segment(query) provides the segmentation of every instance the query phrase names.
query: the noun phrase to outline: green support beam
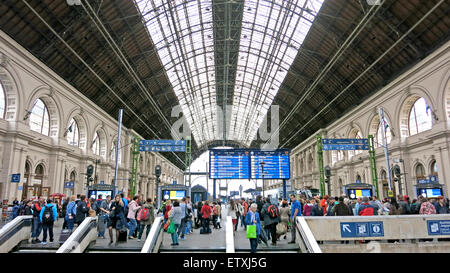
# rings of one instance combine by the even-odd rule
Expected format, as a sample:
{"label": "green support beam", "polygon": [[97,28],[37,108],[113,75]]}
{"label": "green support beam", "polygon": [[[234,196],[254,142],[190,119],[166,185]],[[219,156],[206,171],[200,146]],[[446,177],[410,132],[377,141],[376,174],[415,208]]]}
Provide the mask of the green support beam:
{"label": "green support beam", "polygon": [[369,141],[369,156],[371,172],[372,180],[372,185],[375,187],[376,193],[377,198],[379,198],[379,190],[377,172],[376,165],[375,150],[374,143],[374,139],[373,135],[369,135],[368,137]]}
{"label": "green support beam", "polygon": [[138,175],[139,152],[139,141],[140,141],[139,137],[135,136],[133,139],[132,144],[132,162],[131,177],[129,181],[129,194],[130,198],[133,198],[136,193],[136,187],[137,183]]}
{"label": "green support beam", "polygon": [[323,152],[322,137],[321,135],[317,135],[316,137],[317,141],[317,149],[319,173],[320,185],[320,190],[321,196],[324,196],[325,194],[325,175],[324,171]]}
{"label": "green support beam", "polygon": [[185,156],[186,170],[189,174],[189,188],[191,185],[191,176],[190,172],[191,158],[191,138],[192,137],[188,136],[186,138],[186,147]]}

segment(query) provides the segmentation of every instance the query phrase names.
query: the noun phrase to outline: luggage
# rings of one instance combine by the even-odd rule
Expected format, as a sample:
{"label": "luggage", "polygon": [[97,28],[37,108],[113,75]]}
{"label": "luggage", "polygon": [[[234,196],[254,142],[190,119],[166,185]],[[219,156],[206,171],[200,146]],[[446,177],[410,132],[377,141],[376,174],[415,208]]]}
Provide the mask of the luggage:
{"label": "luggage", "polygon": [[127,230],[123,230],[119,231],[119,236],[117,240],[117,242],[126,242],[127,240]]}
{"label": "luggage", "polygon": [[72,230],[68,229],[63,229],[60,234],[59,241],[60,244],[62,244],[71,236],[72,232]]}

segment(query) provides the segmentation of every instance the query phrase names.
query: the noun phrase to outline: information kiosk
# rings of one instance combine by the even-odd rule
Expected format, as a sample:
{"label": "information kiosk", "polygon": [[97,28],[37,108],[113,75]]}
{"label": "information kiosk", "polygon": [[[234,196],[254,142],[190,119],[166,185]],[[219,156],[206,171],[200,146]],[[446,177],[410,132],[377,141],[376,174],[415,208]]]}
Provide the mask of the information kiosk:
{"label": "information kiosk", "polygon": [[169,199],[173,201],[176,200],[180,201],[183,197],[190,196],[190,188],[187,186],[176,184],[172,184],[174,185],[167,185],[159,186],[158,189],[158,207],[160,207],[160,205],[164,200],[168,200]]}
{"label": "information kiosk", "polygon": [[439,184],[438,178],[435,176],[430,176],[429,178],[425,179],[419,179],[417,180],[418,184],[414,186],[416,190],[417,196],[418,197],[421,195],[427,198],[436,198],[440,196],[444,196],[443,184]]}
{"label": "information kiosk", "polygon": [[370,184],[360,183],[354,183],[352,184],[344,185],[344,191],[349,198],[352,199],[357,199],[358,197],[362,198],[363,197],[370,197],[374,196],[374,186]]}
{"label": "information kiosk", "polygon": [[102,199],[106,199],[106,196],[110,195],[112,200],[113,198],[114,200],[114,196],[112,196],[113,190],[114,190],[114,186],[113,185],[105,184],[93,184],[95,185],[88,186],[88,193],[87,197],[90,198],[98,199],[98,195],[102,194]]}

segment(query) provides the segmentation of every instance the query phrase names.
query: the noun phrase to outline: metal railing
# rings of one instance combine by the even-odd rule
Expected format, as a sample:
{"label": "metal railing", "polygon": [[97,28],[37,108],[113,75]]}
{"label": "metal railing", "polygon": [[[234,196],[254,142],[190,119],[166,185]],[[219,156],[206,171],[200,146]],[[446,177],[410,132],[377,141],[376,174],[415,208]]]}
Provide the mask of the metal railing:
{"label": "metal railing", "polygon": [[160,216],[156,217],[151,227],[151,229],[148,236],[147,237],[143,247],[141,250],[141,253],[157,253],[161,244],[163,235],[164,234],[163,229],[163,223],[164,217]]}
{"label": "metal railing", "polygon": [[31,236],[32,222],[33,216],[30,215],[26,216],[19,216],[14,219],[10,222],[5,225],[0,231],[0,253],[6,253],[10,251],[22,241],[30,238]]}
{"label": "metal railing", "polygon": [[57,251],[56,253],[82,253],[88,247],[89,243],[97,238],[97,217],[86,217],[84,221],[79,226]]}
{"label": "metal railing", "polygon": [[322,253],[322,252],[310,228],[308,224],[305,220],[304,217],[296,217],[296,224],[297,234],[300,235],[299,246],[302,252],[305,253]]}

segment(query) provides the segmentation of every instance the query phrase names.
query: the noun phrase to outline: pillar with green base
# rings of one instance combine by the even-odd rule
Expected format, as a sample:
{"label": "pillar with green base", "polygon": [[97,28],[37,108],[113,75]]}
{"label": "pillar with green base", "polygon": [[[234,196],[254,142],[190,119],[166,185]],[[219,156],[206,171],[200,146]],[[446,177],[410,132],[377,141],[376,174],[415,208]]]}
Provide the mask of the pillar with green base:
{"label": "pillar with green base", "polygon": [[372,180],[372,184],[375,188],[376,192],[376,196],[379,200],[379,190],[377,172],[376,165],[375,150],[374,143],[374,139],[373,135],[369,135],[368,137],[369,143],[369,157],[371,172]]}
{"label": "pillar with green base", "polygon": [[129,188],[130,198],[133,198],[136,193],[136,189],[138,173],[139,153],[139,141],[140,141],[139,137],[135,136],[132,141],[132,161],[131,176],[129,182]]}
{"label": "pillar with green base", "polygon": [[[191,138],[192,137],[188,136],[186,138],[186,145],[185,158],[186,170],[189,174],[188,180],[189,182],[189,188],[191,185],[191,176],[190,172],[191,158]],[[186,177],[185,180],[186,182]]]}
{"label": "pillar with green base", "polygon": [[317,147],[318,163],[320,186],[320,192],[321,196],[324,196],[325,194],[325,174],[324,170],[323,153],[322,137],[321,135],[317,135],[316,137],[317,143]]}

